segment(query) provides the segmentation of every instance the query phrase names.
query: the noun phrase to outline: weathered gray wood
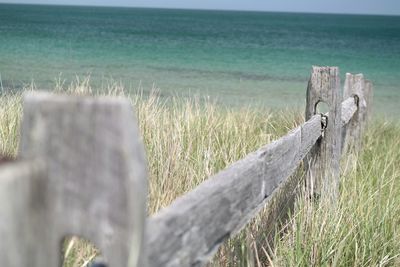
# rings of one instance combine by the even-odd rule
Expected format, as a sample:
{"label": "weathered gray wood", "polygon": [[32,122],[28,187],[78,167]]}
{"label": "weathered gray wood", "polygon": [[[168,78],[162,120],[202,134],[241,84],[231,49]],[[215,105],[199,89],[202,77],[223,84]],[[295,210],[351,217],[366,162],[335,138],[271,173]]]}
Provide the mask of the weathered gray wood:
{"label": "weathered gray wood", "polygon": [[110,266],[129,266],[137,266],[137,259],[140,253],[144,224],[147,190],[146,163],[142,143],[129,101],[121,98],[90,98],[58,96],[41,93],[25,95],[20,153],[22,159],[41,158],[46,161],[48,169],[48,193],[49,215],[52,219],[52,239],[46,255],[41,256],[51,258],[51,267],[61,266],[59,250],[62,239],[67,235],[79,235],[91,241],[100,249]]}
{"label": "weathered gray wood", "polygon": [[[259,223],[258,227],[263,235],[255,235],[255,241],[264,243],[267,241],[273,250],[277,231],[279,232],[287,223],[290,218],[289,215],[294,213],[295,203],[301,193],[304,192],[304,170],[301,164],[292,175],[283,181],[279,188],[272,194],[274,194],[270,199],[264,210],[262,210],[262,219]],[[261,255],[267,262],[266,255]]]}
{"label": "weathered gray wood", "polygon": [[366,125],[370,119],[371,121],[373,109],[373,84],[370,80],[366,80],[365,83],[365,97],[367,106]]}
{"label": "weathered gray wood", "polygon": [[360,150],[362,141],[362,134],[365,127],[365,123],[367,114],[367,105],[365,95],[365,82],[363,74],[359,74],[355,75],[347,73],[344,87],[344,98],[352,97],[356,98],[357,110],[348,123],[343,127],[342,139],[342,152],[345,153],[350,149],[357,153]]}
{"label": "weathered gray wood", "polygon": [[329,109],[329,113],[327,121],[327,125],[322,138],[319,140],[311,151],[309,156],[305,160],[305,166],[308,174],[306,182],[307,186],[310,190],[310,194],[327,196],[333,199],[337,199],[339,186],[339,168],[341,136],[341,96],[339,70],[337,67],[319,67],[313,66],[312,71],[307,90],[306,119],[310,118],[317,113],[317,106],[321,101],[328,105]]}
{"label": "weathered gray wood", "polygon": [[357,109],[358,98],[352,97],[350,97],[348,98],[342,102],[341,111],[341,126],[343,127],[347,124],[348,124],[351,119],[352,119],[358,108]]}
{"label": "weathered gray wood", "polygon": [[42,161],[20,161],[1,164],[0,167],[0,266],[15,267],[40,266],[50,266],[48,258],[41,256],[46,253],[49,244],[48,227],[48,218],[46,218],[47,198],[46,200],[47,180],[45,167]]}
{"label": "weathered gray wood", "polygon": [[317,115],[312,117],[305,123],[280,139],[252,153],[204,182],[192,191],[174,201],[171,205],[150,218],[147,223],[146,236],[148,251],[149,266],[155,267],[188,266],[203,266],[211,257],[224,240],[236,234],[263,206],[284,180],[290,176],[321,135],[321,116]]}

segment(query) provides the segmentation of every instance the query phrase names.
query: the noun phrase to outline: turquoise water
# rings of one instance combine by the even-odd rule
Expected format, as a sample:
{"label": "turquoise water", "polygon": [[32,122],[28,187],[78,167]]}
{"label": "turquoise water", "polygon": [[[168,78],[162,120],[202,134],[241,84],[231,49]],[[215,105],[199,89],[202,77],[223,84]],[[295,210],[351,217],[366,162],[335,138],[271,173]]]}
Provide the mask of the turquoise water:
{"label": "turquoise water", "polygon": [[145,92],[156,86],[162,95],[174,94],[207,96],[221,104],[234,105],[263,105],[269,107],[303,106],[306,87],[311,65],[338,65],[343,77],[346,72],[362,73],[375,84],[375,109],[381,113],[400,114],[400,21],[400,17],[344,15],[273,13],[259,12],[205,11],[121,8],[48,6],[12,5],[0,4],[0,72],[4,90],[21,88],[33,80],[38,88],[49,89],[54,88],[55,80],[61,76],[67,83],[79,76],[90,75],[94,88],[101,88],[110,80],[121,81],[129,91],[142,87]]}

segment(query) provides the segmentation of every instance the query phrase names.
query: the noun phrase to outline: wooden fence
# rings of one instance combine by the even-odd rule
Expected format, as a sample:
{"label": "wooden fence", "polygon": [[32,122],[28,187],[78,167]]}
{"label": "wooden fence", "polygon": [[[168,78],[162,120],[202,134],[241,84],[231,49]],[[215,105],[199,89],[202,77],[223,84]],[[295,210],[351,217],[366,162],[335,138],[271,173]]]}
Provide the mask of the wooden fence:
{"label": "wooden fence", "polygon": [[[136,266],[160,267],[173,266],[204,266],[224,241],[238,233],[273,197],[280,187],[285,184],[299,166],[303,166],[307,172],[306,184],[313,194],[335,200],[338,194],[339,180],[339,162],[341,155],[350,149],[358,150],[361,146],[362,134],[371,112],[372,84],[361,75],[347,74],[342,98],[338,67],[313,67],[307,91],[306,122],[279,139],[246,156],[210,178],[153,216],[146,218],[147,175],[145,153],[137,125],[129,101],[121,98],[100,98],[61,96],[42,93],[27,94],[24,99],[22,125],[18,160],[0,165],[0,266],[15,267],[46,267],[61,266],[61,243],[66,235],[79,235],[93,242],[102,252],[109,267]],[[321,115],[317,111],[320,102],[324,102],[329,108],[329,112]],[[288,196],[284,195],[281,201],[287,201]]]}

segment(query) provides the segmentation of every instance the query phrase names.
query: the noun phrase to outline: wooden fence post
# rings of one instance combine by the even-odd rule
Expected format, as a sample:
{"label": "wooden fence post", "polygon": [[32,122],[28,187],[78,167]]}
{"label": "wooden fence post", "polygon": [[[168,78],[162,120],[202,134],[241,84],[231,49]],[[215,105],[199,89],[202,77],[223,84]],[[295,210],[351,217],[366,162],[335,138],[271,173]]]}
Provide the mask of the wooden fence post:
{"label": "wooden fence post", "polygon": [[362,134],[364,130],[367,117],[367,103],[365,97],[365,92],[366,88],[363,74],[359,74],[355,75],[347,73],[344,87],[343,99],[345,100],[351,97],[355,97],[356,104],[358,108],[348,123],[348,124],[343,126],[342,143],[342,154],[347,152],[349,148],[357,152],[361,149],[362,138]]}
{"label": "wooden fence post", "polygon": [[329,109],[329,113],[326,118],[324,133],[313,148],[305,160],[305,166],[307,173],[306,184],[312,195],[328,196],[335,200],[338,196],[339,182],[339,172],[341,129],[341,96],[339,72],[338,67],[321,67],[313,66],[312,71],[307,90],[306,116],[306,120],[308,120],[317,113],[317,106],[321,101],[328,105]]}
{"label": "wooden fence post", "polygon": [[129,101],[121,98],[90,98],[58,96],[44,93],[27,94],[24,99],[24,107],[20,153],[22,159],[39,158],[45,160],[48,170],[48,201],[50,222],[53,226],[50,244],[46,255],[41,256],[51,258],[51,265],[34,267],[61,266],[59,253],[62,241],[66,235],[79,235],[91,241],[98,247],[109,266],[123,266],[136,267],[141,252],[146,212],[147,180],[146,160],[142,143]]}
{"label": "wooden fence post", "polygon": [[49,259],[40,255],[45,255],[48,248],[49,242],[47,229],[48,225],[48,221],[46,217],[47,212],[46,185],[47,179],[45,165],[39,161],[19,161],[15,162],[11,162],[0,165],[0,262],[0,266],[14,267],[39,266],[50,266]]}
{"label": "wooden fence post", "polygon": [[371,120],[372,116],[373,106],[372,101],[373,103],[373,85],[371,81],[370,80],[366,80],[365,83],[365,87],[366,87],[365,91],[365,95],[367,106],[366,124],[368,124],[368,121]]}

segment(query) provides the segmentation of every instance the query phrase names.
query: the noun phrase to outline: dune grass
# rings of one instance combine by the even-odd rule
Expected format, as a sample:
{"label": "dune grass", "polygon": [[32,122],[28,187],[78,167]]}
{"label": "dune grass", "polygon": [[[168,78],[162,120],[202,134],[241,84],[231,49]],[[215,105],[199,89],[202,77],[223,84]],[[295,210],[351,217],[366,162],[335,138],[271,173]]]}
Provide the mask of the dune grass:
{"label": "dune grass", "polygon": [[329,203],[323,201],[318,203],[302,198],[298,201],[291,220],[287,223],[280,238],[275,242],[274,257],[275,266],[400,266],[400,137],[400,127],[394,123],[381,121],[376,121],[371,124],[364,140],[364,149],[358,156],[352,155],[345,156],[342,161],[342,170],[340,196],[337,206],[333,206]]}
{"label": "dune grass", "polygon": [[[277,234],[273,243],[267,241],[263,228],[263,212],[258,216],[237,237],[227,241],[209,265],[212,266],[400,266],[400,127],[396,124],[385,121],[373,121],[365,137],[363,151],[358,155],[353,154],[343,157],[340,200],[335,207],[329,203],[311,201],[307,198],[300,196],[290,219]],[[147,153],[150,177],[148,210],[151,214],[168,205],[177,197],[192,189],[208,177],[261,146],[283,135],[288,131],[303,122],[302,112],[290,111],[271,112],[267,110],[250,108],[235,109],[225,108],[201,99],[181,99],[177,98],[163,99],[155,96],[126,95],[131,101],[136,112]],[[0,100],[0,154],[15,157],[17,153],[21,112],[21,93],[1,95]],[[86,266],[98,252],[93,246],[77,238],[70,238],[65,241],[64,252],[66,257],[64,267]],[[66,88],[62,84],[58,84],[57,91],[85,95],[93,93],[86,79]],[[107,91],[107,95],[124,95],[123,88],[114,84]]]}

